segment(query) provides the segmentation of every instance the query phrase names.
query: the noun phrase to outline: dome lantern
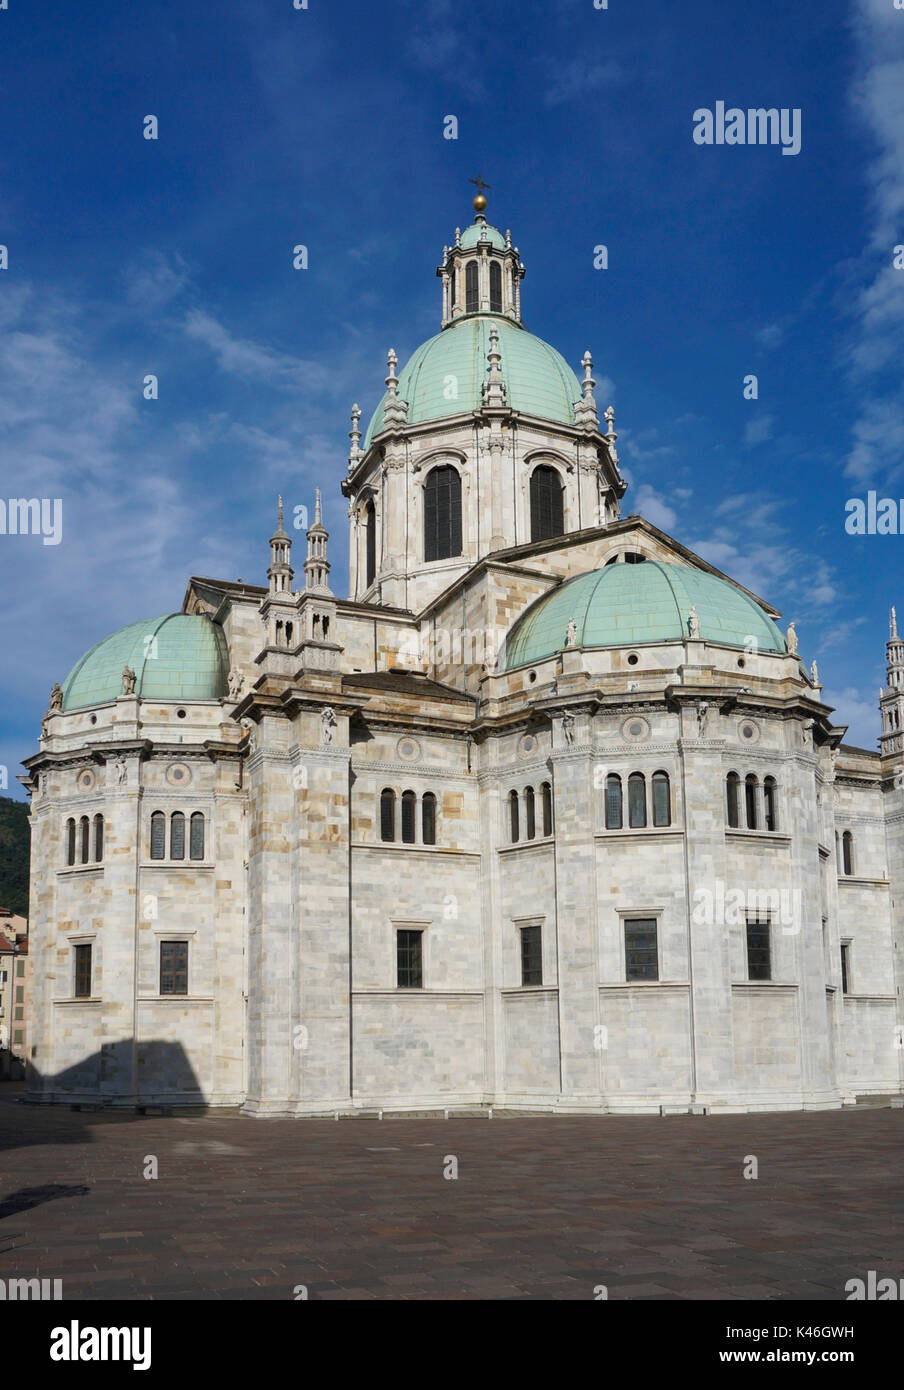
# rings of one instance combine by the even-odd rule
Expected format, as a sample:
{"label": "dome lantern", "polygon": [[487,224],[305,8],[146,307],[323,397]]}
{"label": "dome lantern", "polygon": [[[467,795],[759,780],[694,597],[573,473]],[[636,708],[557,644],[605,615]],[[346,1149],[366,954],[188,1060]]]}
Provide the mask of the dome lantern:
{"label": "dome lantern", "polygon": [[442,329],[446,328],[464,316],[475,314],[499,315],[521,325],[520,283],[525,273],[517,248],[512,245],[510,231],[505,234],[488,222],[485,213],[487,201],[482,190],[490,187],[478,177],[475,181],[480,191],[474,200],[475,218],[473,224],[462,232],[456,227],[454,246],[444,248],[443,260],[436,272],[442,283]]}

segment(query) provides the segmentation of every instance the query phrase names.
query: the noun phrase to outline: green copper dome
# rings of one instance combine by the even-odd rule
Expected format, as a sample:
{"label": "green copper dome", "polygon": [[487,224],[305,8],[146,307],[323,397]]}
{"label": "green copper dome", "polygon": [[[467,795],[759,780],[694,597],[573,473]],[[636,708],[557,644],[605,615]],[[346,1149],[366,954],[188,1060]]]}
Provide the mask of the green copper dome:
{"label": "green copper dome", "polygon": [[693,606],[699,619],[701,640],[742,648],[754,639],[760,652],[786,653],[785,638],[763,609],[753,600],[729,582],[696,568],[650,560],[637,564],[615,563],[573,578],[537,599],[514,625],[505,642],[505,669],[543,660],[565,646],[569,621],[573,618],[577,626],[576,647],[616,647],[685,640],[688,635],[688,616]]}
{"label": "green copper dome", "polygon": [[[399,375],[398,395],[408,403],[408,422],[416,424],[470,411],[481,407],[481,387],[487,376],[490,326],[495,323],[499,332],[500,372],[507,389],[507,403],[515,410],[568,425],[574,424],[573,407],[583,394],[576,376],[562,356],[551,346],[505,317],[481,314],[462,317],[417,349]],[[364,442],[365,451],[383,427],[384,396],[369,425]]]}
{"label": "green copper dome", "polygon": [[[499,229],[487,223],[483,224],[473,223],[462,232],[459,245],[463,249],[470,249],[484,241],[499,250],[504,250],[506,246],[505,238]],[[484,236],[480,235],[485,232]]]}
{"label": "green copper dome", "polygon": [[63,710],[69,711],[112,701],[122,693],[122,671],[128,665],[136,674],[135,693],[141,697],[171,701],[186,700],[217,700],[227,693],[228,654],[223,630],[204,615],[188,615],[179,613],[137,622],[123,628],[99,642],[76,663],[63,685]]}

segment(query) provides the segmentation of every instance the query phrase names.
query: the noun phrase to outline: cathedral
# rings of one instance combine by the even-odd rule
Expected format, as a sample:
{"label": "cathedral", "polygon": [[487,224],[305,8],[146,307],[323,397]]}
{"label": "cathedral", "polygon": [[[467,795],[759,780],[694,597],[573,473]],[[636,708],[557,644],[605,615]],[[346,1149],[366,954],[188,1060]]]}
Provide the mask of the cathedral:
{"label": "cathedral", "polygon": [[192,576],[180,612],[135,621],[91,648],[52,693],[36,753],[25,761],[32,834],[28,1100],[123,1107],[237,1106],[250,1116],[497,1109],[575,1113],[697,1113],[834,1108],[904,1091],[904,956],[896,941],[904,899],[904,646],[892,615],[878,752],[849,746],[779,611],[623,505],[614,411],[597,402],[590,352],[575,370],[522,322],[523,262],[511,236],[489,223],[483,195],[438,264],[441,327],[402,367],[390,350],[384,395],[365,431],[355,405],[344,477],[350,533],[348,598],[335,594],[319,497],[301,559],[279,504],[264,584]]}

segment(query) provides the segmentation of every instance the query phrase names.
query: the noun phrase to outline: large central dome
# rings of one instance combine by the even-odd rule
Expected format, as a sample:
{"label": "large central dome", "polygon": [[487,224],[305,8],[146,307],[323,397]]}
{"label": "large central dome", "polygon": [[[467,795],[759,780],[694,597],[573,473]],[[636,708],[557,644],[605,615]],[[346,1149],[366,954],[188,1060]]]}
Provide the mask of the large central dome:
{"label": "large central dome", "polygon": [[[490,327],[495,324],[499,333],[500,372],[506,384],[508,405],[515,410],[567,425],[574,425],[574,407],[583,394],[575,374],[559,351],[502,315],[478,314],[460,318],[419,347],[399,375],[398,396],[408,403],[407,422],[415,424],[460,414],[479,408],[482,403],[482,386],[487,377]],[[365,437],[365,451],[383,427],[384,396],[372,418]]]}

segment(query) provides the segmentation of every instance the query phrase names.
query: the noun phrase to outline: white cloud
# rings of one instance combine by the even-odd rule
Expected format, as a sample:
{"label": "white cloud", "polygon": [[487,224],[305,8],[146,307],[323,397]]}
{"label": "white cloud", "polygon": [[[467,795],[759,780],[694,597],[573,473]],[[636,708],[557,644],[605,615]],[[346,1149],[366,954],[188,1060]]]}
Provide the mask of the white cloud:
{"label": "white cloud", "polygon": [[757,417],[749,421],[746,426],[744,440],[745,446],[752,447],[767,442],[773,436],[773,416],[766,414]]}
{"label": "white cloud", "polygon": [[153,249],[145,252],[124,271],[127,301],[134,307],[144,312],[152,312],[162,309],[179,296],[189,283],[188,265],[178,253],[167,254]]}
{"label": "white cloud", "polygon": [[191,339],[201,342],[212,351],[222,371],[248,380],[263,381],[275,388],[313,394],[332,394],[336,386],[336,375],[327,364],[315,361],[299,359],[246,339],[236,337],[212,315],[196,308],[186,316],[184,323],[185,332]]}
{"label": "white cloud", "polygon": [[657,492],[648,484],[643,484],[637,489],[635,510],[654,525],[668,533],[673,533],[678,523],[678,514],[668,503],[661,494]]}

